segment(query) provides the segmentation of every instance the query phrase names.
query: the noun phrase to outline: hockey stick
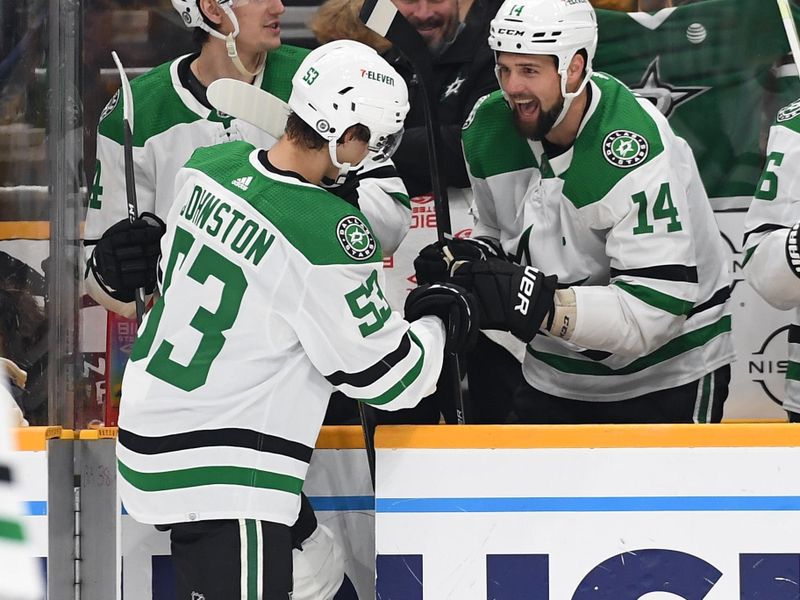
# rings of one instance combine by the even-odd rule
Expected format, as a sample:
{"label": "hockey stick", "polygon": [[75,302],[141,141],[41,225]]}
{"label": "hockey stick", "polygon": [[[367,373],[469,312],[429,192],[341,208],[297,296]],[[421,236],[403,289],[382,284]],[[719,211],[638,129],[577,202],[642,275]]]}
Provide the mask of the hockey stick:
{"label": "hockey stick", "polygon": [[795,66],[798,70],[798,76],[800,76],[800,66],[797,65],[800,60],[800,44],[789,0],[777,0],[778,7],[781,15],[782,21],[792,55]]}
{"label": "hockey stick", "polygon": [[[131,222],[135,221],[139,217],[136,195],[132,152],[133,144],[132,140],[134,123],[134,117],[132,93],[129,81],[121,62],[116,52],[112,50],[112,56],[120,75],[123,106],[124,152],[124,162],[126,193],[128,217]],[[134,292],[137,325],[141,324],[145,306],[145,293],[144,288],[136,288]]]}
{"label": "hockey stick", "polygon": [[[451,224],[446,183],[441,176],[441,157],[437,149],[441,146],[441,135],[439,124],[435,91],[432,87],[433,71],[430,53],[423,39],[410,23],[401,15],[391,0],[366,0],[358,17],[368,28],[389,40],[403,57],[411,66],[417,78],[423,97],[423,111],[426,125],[429,167],[437,225],[437,234],[439,241],[443,242],[451,237]],[[452,392],[458,424],[468,423],[468,413],[466,404],[461,391],[461,382],[459,360],[457,354],[449,354],[443,368],[450,380],[449,388]],[[450,323],[454,323],[455,319],[450,318]]]}
{"label": "hockey stick", "polygon": [[210,103],[218,110],[231,116],[244,120],[261,129],[277,139],[283,135],[290,110],[289,106],[279,98],[255,86],[238,80],[224,78],[212,82],[207,90],[207,97]]}

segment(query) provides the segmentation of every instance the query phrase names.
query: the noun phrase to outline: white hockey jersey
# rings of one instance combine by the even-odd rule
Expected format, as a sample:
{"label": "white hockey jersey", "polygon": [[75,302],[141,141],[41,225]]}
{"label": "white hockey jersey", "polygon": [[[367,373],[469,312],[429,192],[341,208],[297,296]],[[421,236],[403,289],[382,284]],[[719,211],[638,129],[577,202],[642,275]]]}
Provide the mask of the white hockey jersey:
{"label": "white hockey jersey", "polygon": [[[175,176],[196,148],[243,139],[261,148],[270,148],[277,140],[252,124],[211,110],[198,101],[180,79],[179,70],[187,68],[192,56],[187,55],[155,68],[131,82],[134,108],[133,139],[133,159],[139,212],[152,212],[164,219],[173,203]],[[96,241],[113,224],[127,217],[123,154],[123,108],[117,92],[103,111],[98,129],[96,169],[89,198],[84,235],[86,242]],[[368,163],[359,173],[359,204],[387,254],[393,253],[411,226],[410,203],[404,186],[391,163]],[[291,78],[309,50],[286,45],[270,52],[265,69],[253,83],[287,102],[291,91]],[[109,309],[127,316],[134,315],[134,304],[120,302],[111,297],[91,272],[87,269],[87,290],[94,299]],[[91,256],[92,245],[86,247],[86,260]]]}
{"label": "white hockey jersey", "polygon": [[731,317],[727,308],[731,281],[720,235],[688,145],[671,131],[664,117],[645,101],[640,101],[618,80],[597,72],[590,81],[591,99],[572,148],[550,159],[539,142],[528,141],[514,128],[511,111],[499,91],[478,103],[464,130],[463,141],[478,213],[478,223],[472,234],[498,238],[506,252],[520,262],[558,276],[560,287],[573,286],[577,302],[576,327],[569,343],[542,333],[528,345],[522,371],[533,387],[556,396],[589,401],[615,401],[689,383],[732,361]]}
{"label": "white hockey jersey", "polygon": [[177,192],[162,245],[160,298],[145,317],[124,373],[117,448],[121,495],[128,512],[139,521],[153,524],[211,519],[248,518],[291,524],[297,517],[300,491],[332,389],[337,388],[351,397],[389,410],[410,407],[434,390],[442,362],[445,330],[437,317],[424,317],[410,325],[389,308],[382,291],[384,281],[380,245],[360,212],[341,199],[290,174],[265,167],[258,157],[267,154],[242,141],[197,150],[177,178]]}
{"label": "white hockey jersey", "polygon": [[800,159],[800,99],[779,111],[770,132],[765,166],[746,217],[744,226],[745,276],[754,289],[770,304],[781,310],[794,309],[794,318],[789,330],[789,362],[786,374],[786,396],[783,407],[794,413],[800,413],[800,308],[800,280],[789,267],[786,251],[787,236],[790,228],[800,220],[800,171],[797,166]]}

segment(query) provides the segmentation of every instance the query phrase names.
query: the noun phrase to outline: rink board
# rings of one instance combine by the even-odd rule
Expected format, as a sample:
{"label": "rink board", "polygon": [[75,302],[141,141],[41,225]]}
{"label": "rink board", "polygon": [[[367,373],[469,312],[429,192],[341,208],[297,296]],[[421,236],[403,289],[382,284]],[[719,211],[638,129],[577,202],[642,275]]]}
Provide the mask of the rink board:
{"label": "rink board", "polygon": [[[345,569],[361,600],[374,597],[374,501],[360,427],[330,427],[323,430],[317,443],[304,488],[316,510],[318,521],[329,527],[343,548],[346,562]],[[158,532],[153,527],[136,523],[123,509],[120,518],[122,565],[122,597],[138,600],[174,600],[168,533]],[[26,531],[30,538],[32,553],[45,561],[48,555],[48,495],[47,456],[44,439],[39,436],[33,443],[20,444],[20,451],[14,453],[15,472],[19,479]],[[339,600],[359,600],[349,595]],[[91,519],[91,515],[83,514],[82,519]]]}
{"label": "rink board", "polygon": [[624,427],[561,426],[539,427],[409,427],[380,429],[376,440],[378,469],[376,508],[377,589],[382,599],[423,600],[518,600],[636,600],[641,597],[719,600],[790,600],[800,595],[800,426],[779,424]]}

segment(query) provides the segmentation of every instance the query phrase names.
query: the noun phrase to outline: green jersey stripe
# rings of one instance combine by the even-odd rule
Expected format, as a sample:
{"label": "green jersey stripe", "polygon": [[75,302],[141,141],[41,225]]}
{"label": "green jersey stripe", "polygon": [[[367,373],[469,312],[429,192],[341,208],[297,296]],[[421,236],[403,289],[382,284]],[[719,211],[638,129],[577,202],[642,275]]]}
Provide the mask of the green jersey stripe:
{"label": "green jersey stripe", "polygon": [[392,198],[406,208],[411,209],[411,202],[409,196],[405,194],[397,192],[389,194]]}
{"label": "green jersey stripe", "polygon": [[626,375],[636,373],[706,344],[716,337],[731,331],[731,315],[725,315],[716,322],[685,334],[671,340],[653,352],[635,360],[628,365],[619,369],[612,369],[606,365],[535,350],[528,346],[527,351],[536,359],[559,371],[570,374],[603,376]]}
{"label": "green jersey stripe", "polygon": [[149,473],[135,471],[118,460],[118,465],[120,473],[128,483],[140,490],[150,492],[171,490],[209,485],[236,485],[278,490],[299,495],[303,484],[303,480],[293,476],[250,468],[227,466],[210,466]]}
{"label": "green jersey stripe", "polygon": [[746,250],[745,253],[744,259],[742,263],[742,267],[744,267],[748,262],[757,248],[758,248],[758,244]]}
{"label": "green jersey stripe", "polygon": [[677,316],[682,315],[686,315],[692,310],[694,303],[666,294],[645,286],[627,283],[620,281],[616,281],[612,284],[647,304],[659,309]]}
{"label": "green jersey stripe", "polygon": [[259,571],[257,557],[258,559],[258,544],[256,528],[257,522],[251,519],[245,520],[247,552],[247,563],[246,567],[247,581],[247,594],[246,596],[248,600],[258,600],[258,587],[257,582]]}
{"label": "green jersey stripe", "polygon": [[377,406],[387,404],[393,400],[416,380],[422,370],[425,357],[425,350],[422,344],[416,335],[409,329],[408,334],[414,343],[420,350],[420,355],[417,361],[405,375],[385,392],[377,397],[370,399],[363,399],[359,398],[359,400],[368,404]]}
{"label": "green jersey stripe", "polygon": [[5,520],[0,517],[0,541],[6,541],[21,542],[25,539],[22,527],[20,523],[16,521]]}
{"label": "green jersey stripe", "polygon": [[786,379],[796,381],[800,381],[800,363],[789,361],[787,368],[786,375]]}

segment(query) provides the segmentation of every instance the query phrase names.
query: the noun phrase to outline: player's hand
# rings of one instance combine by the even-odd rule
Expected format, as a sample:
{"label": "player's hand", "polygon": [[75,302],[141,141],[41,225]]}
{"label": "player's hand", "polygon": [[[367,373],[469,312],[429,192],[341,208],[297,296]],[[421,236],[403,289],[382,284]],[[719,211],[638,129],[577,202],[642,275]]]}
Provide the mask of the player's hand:
{"label": "player's hand", "polygon": [[455,272],[452,282],[472,292],[477,297],[482,328],[508,331],[526,343],[534,338],[547,316],[552,320],[554,312],[554,295],[558,278],[553,275],[547,276],[533,267],[525,267],[497,259],[465,263]]}
{"label": "player's hand", "polygon": [[148,295],[155,290],[157,275],[157,265],[160,253],[160,240],[166,229],[164,222],[154,214],[146,212],[132,222],[127,219],[118,222],[108,229],[98,241],[92,254],[92,268],[99,281],[111,291],[120,301],[129,302],[134,300],[135,289],[143,287]]}
{"label": "player's hand", "polygon": [[438,316],[443,322],[446,330],[445,351],[449,353],[460,353],[473,347],[480,328],[477,302],[473,295],[467,292],[463,288],[450,284],[432,284],[418,287],[411,291],[406,299],[404,310],[406,320],[413,321],[423,316],[430,315]]}
{"label": "player's hand", "polygon": [[454,238],[443,241],[437,241],[422,248],[414,262],[416,278],[418,285],[449,281],[453,273],[463,262],[468,261],[484,260],[491,257],[504,257],[502,250],[493,239],[480,238]]}

